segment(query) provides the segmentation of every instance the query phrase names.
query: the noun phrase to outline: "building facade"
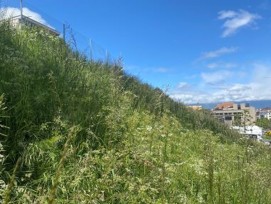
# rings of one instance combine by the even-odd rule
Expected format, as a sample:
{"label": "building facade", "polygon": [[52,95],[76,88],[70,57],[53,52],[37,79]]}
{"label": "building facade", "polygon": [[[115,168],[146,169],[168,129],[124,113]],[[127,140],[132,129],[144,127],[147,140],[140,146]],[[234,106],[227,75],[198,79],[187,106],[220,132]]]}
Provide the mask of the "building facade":
{"label": "building facade", "polygon": [[34,20],[29,17],[22,15],[17,15],[19,16],[14,16],[7,19],[13,27],[17,28],[21,28],[23,26],[34,27],[42,29],[54,36],[58,36],[61,34],[58,31],[53,28],[43,24],[39,22]]}
{"label": "building facade", "polygon": [[265,118],[269,120],[271,120],[271,108],[264,108],[262,109],[258,109],[257,112],[257,118],[260,119]]}
{"label": "building facade", "polygon": [[246,103],[237,104],[232,102],[226,102],[219,104],[212,110],[212,114],[220,121],[230,126],[236,125],[234,126],[250,125],[255,124],[256,120],[256,109],[248,104]]}
{"label": "building facade", "polygon": [[262,140],[263,138],[262,139],[263,133],[263,128],[262,128],[258,126],[255,125],[251,126],[232,126],[231,129],[235,130],[240,134],[244,135],[250,138],[253,138],[258,140]]}

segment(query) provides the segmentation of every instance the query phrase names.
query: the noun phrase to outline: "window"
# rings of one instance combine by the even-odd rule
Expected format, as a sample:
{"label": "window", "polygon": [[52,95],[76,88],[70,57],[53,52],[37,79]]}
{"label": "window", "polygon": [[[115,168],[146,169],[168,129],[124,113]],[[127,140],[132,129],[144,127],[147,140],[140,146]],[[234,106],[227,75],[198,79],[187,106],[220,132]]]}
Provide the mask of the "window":
{"label": "window", "polygon": [[232,120],[232,116],[225,116],[225,120],[229,121]]}

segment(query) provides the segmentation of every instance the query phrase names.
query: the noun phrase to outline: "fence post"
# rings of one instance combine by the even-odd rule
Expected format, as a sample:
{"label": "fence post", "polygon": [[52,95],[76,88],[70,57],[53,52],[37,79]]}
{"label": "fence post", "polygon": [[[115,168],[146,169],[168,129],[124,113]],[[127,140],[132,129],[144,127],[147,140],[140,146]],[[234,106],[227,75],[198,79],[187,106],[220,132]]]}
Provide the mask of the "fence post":
{"label": "fence post", "polygon": [[66,26],[63,22],[63,39],[65,43],[66,41]]}
{"label": "fence post", "polygon": [[92,41],[93,40],[89,39],[90,53],[90,61],[94,60],[93,59],[93,50]]}

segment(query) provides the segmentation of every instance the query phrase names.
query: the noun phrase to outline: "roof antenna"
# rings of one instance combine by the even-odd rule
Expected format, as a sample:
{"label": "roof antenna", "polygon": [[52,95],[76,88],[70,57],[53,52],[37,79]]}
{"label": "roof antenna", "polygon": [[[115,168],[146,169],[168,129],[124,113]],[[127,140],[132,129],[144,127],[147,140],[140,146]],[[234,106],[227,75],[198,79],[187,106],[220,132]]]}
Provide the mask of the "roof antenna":
{"label": "roof antenna", "polygon": [[23,17],[23,0],[20,0],[20,15],[22,19]]}

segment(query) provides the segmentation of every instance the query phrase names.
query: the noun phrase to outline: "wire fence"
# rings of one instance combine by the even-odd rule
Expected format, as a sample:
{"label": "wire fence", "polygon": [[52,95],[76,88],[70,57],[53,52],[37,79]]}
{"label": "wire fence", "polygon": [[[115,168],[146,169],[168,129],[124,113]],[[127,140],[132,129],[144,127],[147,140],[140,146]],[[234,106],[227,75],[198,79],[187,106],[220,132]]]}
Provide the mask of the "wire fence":
{"label": "wire fence", "polygon": [[[105,62],[109,63],[113,63],[114,59],[111,55],[109,51],[94,40],[89,36],[86,35],[75,29],[66,22],[62,22],[62,21],[55,18],[35,6],[27,1],[24,1],[23,8],[23,15],[40,23],[44,24],[49,27],[54,29],[60,34],[59,37],[63,38],[70,47],[75,51],[77,51],[84,55],[89,60]],[[0,0],[0,8],[3,10],[8,9],[8,14],[13,16],[20,15],[20,0]]]}

